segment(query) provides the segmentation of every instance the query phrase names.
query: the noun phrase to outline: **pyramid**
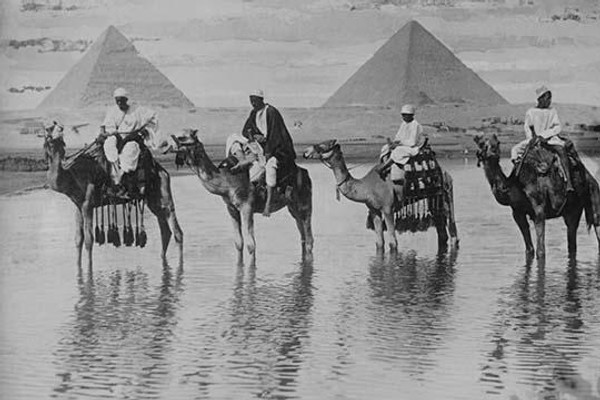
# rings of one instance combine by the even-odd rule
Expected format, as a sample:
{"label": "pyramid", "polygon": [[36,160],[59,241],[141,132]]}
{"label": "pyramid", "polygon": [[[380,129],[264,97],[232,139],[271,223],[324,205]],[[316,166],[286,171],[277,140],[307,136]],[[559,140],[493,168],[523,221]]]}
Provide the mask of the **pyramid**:
{"label": "pyramid", "polygon": [[398,108],[407,103],[417,104],[438,103],[474,103],[484,105],[508,104],[506,100],[464,64],[442,43],[416,21],[410,21],[397,32],[326,101],[323,107],[364,106],[384,106]]}
{"label": "pyramid", "polygon": [[113,104],[113,91],[118,87],[123,87],[129,92],[132,99],[142,104],[167,107],[193,108],[194,104],[163,74],[147,60],[139,55],[132,43],[113,26],[109,26],[98,38],[79,62],[72,67],[53,90],[45,97],[38,107],[39,109],[62,108],[75,109],[102,106]]}

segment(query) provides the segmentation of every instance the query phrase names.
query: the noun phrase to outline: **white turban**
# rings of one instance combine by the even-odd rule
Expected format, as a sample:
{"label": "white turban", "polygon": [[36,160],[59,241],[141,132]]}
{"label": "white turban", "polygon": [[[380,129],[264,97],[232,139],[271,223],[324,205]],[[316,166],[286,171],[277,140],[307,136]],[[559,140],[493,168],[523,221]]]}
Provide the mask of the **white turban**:
{"label": "white turban", "polygon": [[256,89],[250,93],[250,96],[254,96],[262,98],[264,98],[264,94],[263,90],[259,89]]}
{"label": "white turban", "polygon": [[415,112],[415,108],[414,106],[410,104],[405,104],[407,105],[403,105],[401,109],[401,114],[414,114]]}
{"label": "white turban", "polygon": [[119,87],[114,91],[113,96],[114,98],[121,97],[128,98],[129,96],[127,91],[123,88]]}
{"label": "white turban", "polygon": [[536,92],[537,98],[541,97],[541,96],[550,91],[546,86],[542,86],[538,88],[537,87]]}

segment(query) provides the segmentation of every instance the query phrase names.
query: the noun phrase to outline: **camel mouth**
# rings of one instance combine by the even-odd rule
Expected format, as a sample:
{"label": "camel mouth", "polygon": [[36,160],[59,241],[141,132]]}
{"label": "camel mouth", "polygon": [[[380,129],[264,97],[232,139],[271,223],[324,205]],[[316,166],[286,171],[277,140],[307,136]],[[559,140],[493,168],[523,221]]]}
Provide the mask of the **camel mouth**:
{"label": "camel mouth", "polygon": [[320,158],[320,155],[315,146],[311,146],[304,150],[303,157],[305,159],[313,159]]}

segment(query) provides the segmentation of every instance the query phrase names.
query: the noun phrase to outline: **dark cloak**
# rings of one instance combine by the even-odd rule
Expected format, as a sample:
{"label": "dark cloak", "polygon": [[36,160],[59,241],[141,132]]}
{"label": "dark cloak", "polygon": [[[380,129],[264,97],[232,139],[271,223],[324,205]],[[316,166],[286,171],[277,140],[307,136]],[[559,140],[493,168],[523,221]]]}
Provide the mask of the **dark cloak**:
{"label": "dark cloak", "polygon": [[[266,141],[263,145],[266,158],[268,159],[273,156],[277,158],[278,162],[278,182],[295,170],[295,162],[296,154],[294,148],[292,139],[286,126],[283,118],[277,109],[270,105],[266,104],[267,109],[266,113],[267,129]],[[255,134],[263,134],[256,125],[256,114],[258,110],[252,109],[242,131],[245,132],[249,129]]]}

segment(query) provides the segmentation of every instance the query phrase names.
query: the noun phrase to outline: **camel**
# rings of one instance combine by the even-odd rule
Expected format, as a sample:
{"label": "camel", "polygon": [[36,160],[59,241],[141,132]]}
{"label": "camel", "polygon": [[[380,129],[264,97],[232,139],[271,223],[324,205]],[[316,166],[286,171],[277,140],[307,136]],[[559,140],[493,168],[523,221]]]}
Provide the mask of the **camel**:
{"label": "camel", "polygon": [[[335,177],[337,190],[350,200],[365,204],[369,211],[369,218],[373,220],[374,229],[376,236],[376,248],[379,252],[385,248],[384,232],[387,232],[387,241],[391,251],[397,251],[397,242],[395,229],[394,210],[395,197],[393,184],[389,179],[383,180],[374,166],[365,176],[359,179],[352,177],[346,165],[341,148],[337,140],[333,139],[308,147],[303,154],[305,158],[321,160],[324,164],[332,170]],[[438,238],[438,247],[440,251],[446,250],[448,246],[448,231],[450,235],[450,245],[453,249],[458,246],[458,235],[454,216],[453,185],[451,176],[443,170],[444,198],[443,204],[444,210],[444,217],[436,222],[436,227]]]}
{"label": "camel", "polygon": [[[57,135],[48,131],[44,136],[44,151],[49,164],[47,176],[49,185],[51,189],[68,197],[76,206],[76,218],[75,243],[77,254],[77,266],[81,269],[82,259],[82,248],[84,244],[87,254],[87,268],[92,269],[93,225],[93,214],[94,208],[103,205],[105,183],[110,179],[106,171],[95,158],[82,152],[68,169],[64,169],[65,144],[62,134]],[[181,266],[183,258],[183,234],[176,217],[174,203],[171,192],[169,173],[156,162],[155,172],[148,178],[148,184],[143,198],[151,211],[157,218],[161,234],[162,248],[161,257],[164,265],[166,265],[166,253],[172,233],[179,248],[179,262]],[[102,148],[98,142],[94,142],[90,147],[96,146]]]}
{"label": "camel", "polygon": [[[176,144],[177,152],[185,163],[194,171],[207,191],[222,198],[225,203],[234,227],[234,241],[237,252],[237,265],[243,265],[244,251],[244,240],[250,257],[250,266],[256,266],[256,244],[254,232],[254,213],[263,213],[265,198],[250,180],[248,170],[234,173],[227,168],[218,168],[211,160],[205,151],[203,143],[197,138],[197,130],[190,130],[188,134],[180,137],[172,136]],[[274,191],[271,207],[272,212],[276,212],[287,206],[288,210],[295,221],[301,237],[302,255],[303,259],[311,259],[314,241],[312,233],[311,219],[312,215],[312,182],[306,169],[297,166],[297,175],[291,192],[287,190],[285,194]]]}
{"label": "camel", "polygon": [[[524,158],[518,174],[507,177],[500,166],[500,143],[496,135],[476,136],[474,140],[478,147],[477,155],[478,163],[483,165],[484,172],[496,200],[499,204],[511,207],[513,217],[525,241],[526,259],[533,259],[534,253],[538,260],[545,260],[545,220],[562,217],[567,227],[567,244],[569,258],[576,257],[576,240],[579,223],[584,209],[588,228],[593,226],[600,246],[600,192],[597,181],[583,166],[573,169],[572,178],[575,191],[566,192],[566,184],[558,171],[558,167],[554,162],[554,155],[551,151],[538,147],[532,147]],[[537,241],[537,245],[535,250],[531,237],[528,216],[534,223]]]}

